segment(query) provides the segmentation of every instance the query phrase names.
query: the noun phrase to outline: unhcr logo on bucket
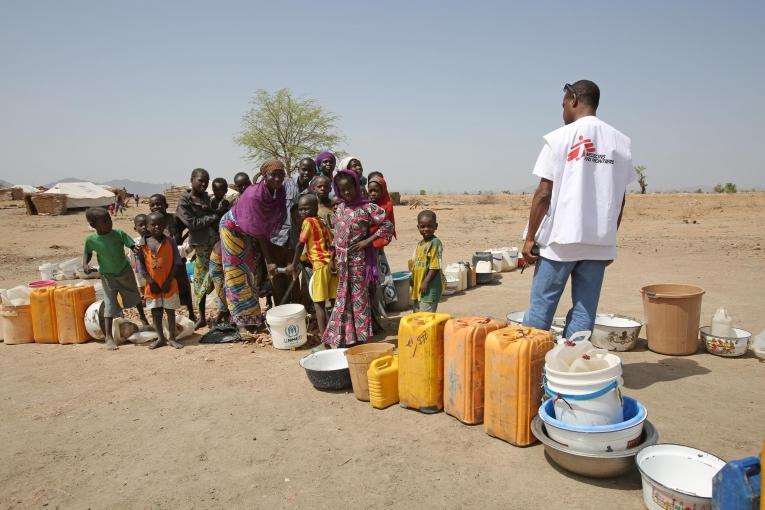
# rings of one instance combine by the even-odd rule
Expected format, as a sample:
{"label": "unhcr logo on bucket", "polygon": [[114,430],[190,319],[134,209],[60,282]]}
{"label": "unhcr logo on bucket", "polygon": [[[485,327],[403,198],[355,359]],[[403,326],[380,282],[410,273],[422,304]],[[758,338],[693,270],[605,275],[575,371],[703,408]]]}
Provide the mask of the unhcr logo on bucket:
{"label": "unhcr logo on bucket", "polygon": [[298,341],[299,326],[292,324],[285,328],[285,336],[287,337],[285,341],[288,342],[294,342]]}

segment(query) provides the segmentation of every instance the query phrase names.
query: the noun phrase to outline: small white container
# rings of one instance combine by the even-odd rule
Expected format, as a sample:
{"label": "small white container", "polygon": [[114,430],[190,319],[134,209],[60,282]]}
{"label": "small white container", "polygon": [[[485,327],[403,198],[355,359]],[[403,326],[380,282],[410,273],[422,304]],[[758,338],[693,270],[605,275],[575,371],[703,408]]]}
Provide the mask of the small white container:
{"label": "small white container", "polygon": [[44,281],[45,280],[52,280],[55,274],[57,268],[57,264],[45,263],[38,267],[40,275],[40,279]]}
{"label": "small white container", "polygon": [[644,448],[636,455],[636,463],[641,475],[644,503],[649,510],[663,510],[669,508],[692,508],[698,510],[712,510],[712,498],[713,478],[725,465],[724,461],[706,452],[682,445],[670,444],[659,444]]}
{"label": "small white container", "polygon": [[307,342],[307,314],[304,306],[299,304],[287,304],[274,307],[266,312],[266,321],[272,338],[273,346],[278,349],[290,349],[299,347],[303,345]]}
{"label": "small white container", "polygon": [[726,308],[722,307],[717,309],[712,318],[711,325],[711,335],[718,337],[729,337],[734,336],[732,330],[733,330],[732,325],[733,321]]}

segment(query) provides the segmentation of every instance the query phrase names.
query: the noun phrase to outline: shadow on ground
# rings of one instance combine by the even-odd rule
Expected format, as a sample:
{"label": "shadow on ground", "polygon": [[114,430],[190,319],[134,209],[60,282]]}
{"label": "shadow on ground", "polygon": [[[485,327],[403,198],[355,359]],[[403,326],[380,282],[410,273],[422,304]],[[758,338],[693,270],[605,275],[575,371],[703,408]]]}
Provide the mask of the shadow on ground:
{"label": "shadow on ground", "polygon": [[689,358],[675,357],[670,358],[666,358],[656,361],[648,361],[626,364],[623,371],[624,387],[637,390],[645,388],[655,383],[675,381],[683,378],[708,374],[710,370],[698,364],[695,360]]}

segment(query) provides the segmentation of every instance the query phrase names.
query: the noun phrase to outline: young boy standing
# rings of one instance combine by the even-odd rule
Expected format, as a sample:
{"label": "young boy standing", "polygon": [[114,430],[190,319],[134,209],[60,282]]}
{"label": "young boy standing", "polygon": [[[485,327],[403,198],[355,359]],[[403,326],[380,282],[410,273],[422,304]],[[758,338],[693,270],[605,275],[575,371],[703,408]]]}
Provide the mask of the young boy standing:
{"label": "young boy standing", "polygon": [[219,177],[212,180],[211,186],[213,194],[213,198],[211,200],[211,207],[216,214],[221,218],[230,209],[231,205],[229,201],[225,197],[229,189],[227,182],[224,178]]}
{"label": "young boy standing", "polygon": [[310,293],[314,306],[319,332],[323,335],[327,325],[326,306],[326,301],[335,299],[337,287],[337,275],[331,272],[331,263],[334,256],[332,246],[332,235],[327,225],[317,217],[319,202],[317,196],[312,194],[305,194],[300,196],[297,206],[297,212],[301,225],[299,239],[292,264],[288,266],[287,271],[297,280],[300,274],[297,270],[298,264],[305,248],[305,259],[311,264],[313,271]]}
{"label": "young boy standing", "polygon": [[[149,200],[150,212],[158,212],[164,215],[166,219],[166,235],[168,235],[180,246],[183,242],[183,232],[186,228],[176,215],[167,211],[168,205],[166,197],[162,194],[153,194]],[[190,282],[185,268],[186,260],[182,255],[181,260],[182,264],[177,268],[175,276],[178,285],[180,301],[182,306],[186,306],[188,311],[188,318],[195,323],[197,319],[193,306],[193,302]],[[150,237],[148,233],[146,237]]]}
{"label": "young boy standing", "polygon": [[[141,295],[141,301],[136,305],[142,325],[149,325],[144,310],[144,299],[143,292],[146,282],[143,276],[138,271],[138,267],[137,256],[135,252],[131,250],[128,254],[128,258],[136,277],[138,290]],[[145,239],[150,236],[148,228],[148,218],[146,214],[137,214],[134,219],[134,230],[139,235],[132,239],[136,247],[140,247],[145,243]]]}
{"label": "young boy standing", "polygon": [[422,237],[415,250],[414,259],[410,263],[412,274],[412,283],[411,296],[414,312],[430,312],[435,313],[445,286],[445,279],[442,269],[442,244],[435,234],[438,226],[435,212],[427,209],[418,214],[417,220],[418,224],[418,229]]}
{"label": "young boy standing", "polygon": [[93,252],[96,252],[104,295],[105,339],[107,350],[117,350],[112,334],[113,318],[122,316],[122,309],[117,300],[117,295],[121,297],[123,307],[128,308],[134,307],[140,303],[141,298],[137,288],[135,275],[125,254],[125,247],[134,249],[134,242],[125,232],[112,228],[111,216],[107,210],[101,207],[88,209],[86,213],[86,218],[91,227],[97,232],[87,237],[84,245],[83,270],[87,275],[94,270],[89,265]]}
{"label": "young boy standing", "polygon": [[314,189],[318,198],[318,212],[317,216],[325,223],[330,230],[333,230],[334,218],[334,211],[332,205],[332,199],[330,198],[331,180],[327,177],[323,175],[315,176],[314,183]]}
{"label": "young boy standing", "polygon": [[[148,347],[154,349],[166,344],[178,349],[184,346],[175,340],[175,310],[181,307],[175,275],[176,268],[181,262],[176,243],[165,234],[166,222],[165,216],[155,211],[148,216],[148,228],[151,235],[140,248],[138,259],[139,265],[139,270],[146,280],[144,294],[146,298],[146,306],[150,309],[158,339]],[[166,311],[167,318],[169,338],[165,337],[163,326],[163,316]]]}

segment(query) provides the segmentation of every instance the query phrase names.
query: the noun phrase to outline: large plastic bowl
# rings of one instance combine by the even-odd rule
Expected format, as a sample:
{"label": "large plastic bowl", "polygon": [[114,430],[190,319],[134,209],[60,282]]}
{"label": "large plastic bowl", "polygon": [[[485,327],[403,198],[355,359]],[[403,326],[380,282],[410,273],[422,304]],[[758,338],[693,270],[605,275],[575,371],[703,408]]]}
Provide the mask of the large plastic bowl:
{"label": "large plastic bowl", "polygon": [[610,452],[627,450],[638,445],[647,415],[646,409],[639,401],[625,396],[623,410],[623,421],[612,425],[601,425],[589,426],[566,423],[555,418],[554,404],[552,399],[548,399],[539,409],[538,414],[546,426],[547,432],[550,438],[576,451],[585,452]]}
{"label": "large plastic bowl", "polygon": [[648,419],[644,422],[643,433],[640,439],[640,444],[628,450],[612,452],[578,452],[553,440],[547,435],[546,426],[538,415],[532,420],[531,429],[535,437],[543,443],[545,452],[550,460],[562,468],[573,473],[590,478],[614,478],[622,475],[635,468],[635,456],[642,448],[658,443],[659,434]]}

